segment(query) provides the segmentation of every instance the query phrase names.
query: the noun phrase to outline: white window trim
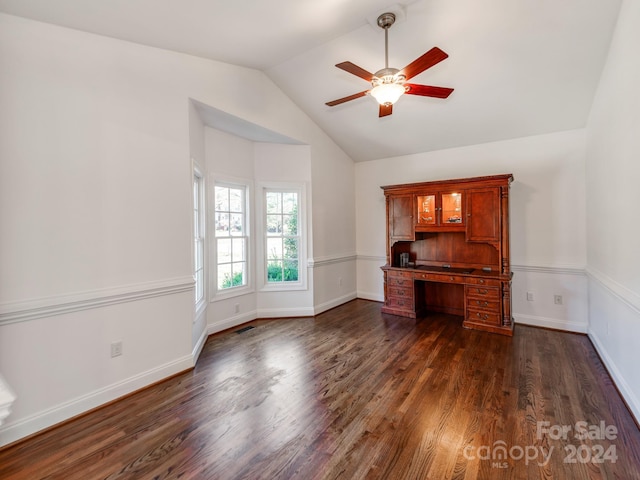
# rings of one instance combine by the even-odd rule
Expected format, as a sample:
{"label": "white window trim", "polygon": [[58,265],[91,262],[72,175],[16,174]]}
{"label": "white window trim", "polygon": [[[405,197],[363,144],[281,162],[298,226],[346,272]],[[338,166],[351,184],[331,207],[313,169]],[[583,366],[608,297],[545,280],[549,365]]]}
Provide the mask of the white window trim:
{"label": "white window trim", "polygon": [[218,290],[217,281],[217,254],[215,230],[215,222],[208,222],[210,229],[209,235],[210,267],[209,281],[210,289],[210,302],[215,302],[235,297],[242,296],[255,291],[253,269],[253,245],[252,230],[251,226],[253,221],[251,203],[253,196],[253,185],[252,181],[241,178],[219,175],[212,175],[210,179],[209,212],[215,212],[215,186],[240,187],[245,189],[245,227],[247,240],[246,263],[246,267],[247,281],[246,285],[231,288],[223,290]]}
{"label": "white window trim", "polygon": [[[307,261],[307,219],[308,213],[306,209],[307,202],[306,193],[306,183],[265,182],[258,185],[259,193],[256,197],[256,209],[259,213],[256,217],[256,235],[260,240],[256,242],[256,256],[260,260],[256,266],[256,280],[259,290],[265,292],[308,290],[307,273],[308,268]],[[264,199],[266,190],[286,191],[297,192],[299,200],[298,210],[299,214],[298,229],[300,233],[300,243],[298,247],[299,258],[298,269],[298,282],[286,282],[270,283],[266,281],[266,216]]]}
{"label": "white window trim", "polygon": [[[192,182],[197,178],[199,187],[198,190],[198,212],[199,230],[202,240],[202,271],[203,269],[202,281],[203,295],[195,304],[196,315],[200,313],[205,307],[207,303],[207,233],[206,231],[207,227],[206,214],[207,210],[206,205],[206,184],[204,176],[194,160],[192,164]],[[194,267],[194,298],[197,290],[197,276]],[[197,252],[194,244],[193,255],[193,264],[195,268],[195,258]],[[195,232],[195,225],[192,225],[192,232]]]}

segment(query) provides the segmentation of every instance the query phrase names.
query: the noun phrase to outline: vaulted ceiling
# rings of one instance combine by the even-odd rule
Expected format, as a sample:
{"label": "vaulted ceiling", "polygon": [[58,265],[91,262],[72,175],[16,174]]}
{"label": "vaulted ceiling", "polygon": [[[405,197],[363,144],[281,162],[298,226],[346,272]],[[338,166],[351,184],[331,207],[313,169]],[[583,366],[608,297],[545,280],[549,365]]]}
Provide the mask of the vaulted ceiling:
{"label": "vaulted ceiling", "polygon": [[[585,127],[606,57],[621,0],[407,0],[394,4],[387,0],[147,0],[0,0],[0,11],[58,25],[262,70],[357,162]],[[384,31],[374,24],[379,13],[390,10],[399,16],[389,31],[389,66],[400,69],[436,45],[450,57],[413,78],[411,82],[455,88],[448,99],[404,95],[394,106],[393,114],[379,119],[376,101],[370,95],[333,107],[325,106],[325,102],[369,89],[366,81],[333,66],[348,60],[372,73],[384,67]]]}

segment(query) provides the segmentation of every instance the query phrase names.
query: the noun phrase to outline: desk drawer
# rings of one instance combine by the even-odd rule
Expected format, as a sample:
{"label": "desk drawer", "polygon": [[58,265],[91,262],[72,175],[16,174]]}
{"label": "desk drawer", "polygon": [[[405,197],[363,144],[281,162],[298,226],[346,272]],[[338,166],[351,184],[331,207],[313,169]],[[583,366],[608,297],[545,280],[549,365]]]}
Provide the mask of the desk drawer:
{"label": "desk drawer", "polygon": [[479,286],[465,285],[465,295],[469,298],[477,298],[489,300],[493,300],[500,301],[500,287],[489,287]]}
{"label": "desk drawer", "polygon": [[456,275],[452,275],[445,273],[418,272],[417,272],[413,277],[415,280],[428,281],[447,283],[459,283],[461,284],[465,282],[465,277]]}
{"label": "desk drawer", "polygon": [[387,270],[387,280],[396,279],[406,278],[411,279],[413,275],[414,274],[410,271],[392,270]]}
{"label": "desk drawer", "polygon": [[466,321],[473,323],[478,323],[490,325],[501,325],[501,319],[499,311],[495,312],[486,311],[473,309],[474,308],[467,308],[466,313]]}
{"label": "desk drawer", "polygon": [[393,296],[389,295],[387,299],[386,306],[394,308],[399,308],[413,311],[415,308],[413,298],[401,297],[397,296]]}
{"label": "desk drawer", "polygon": [[409,299],[414,299],[414,293],[413,284],[408,287],[404,287],[392,286],[388,285],[387,290],[388,296],[403,297]]}
{"label": "desk drawer", "polygon": [[390,287],[413,287],[413,279],[410,277],[404,277],[387,276],[387,285]]}
{"label": "desk drawer", "polygon": [[468,306],[466,307],[489,312],[500,312],[500,302],[496,300],[491,300],[486,298],[468,297],[466,304]]}
{"label": "desk drawer", "polygon": [[500,281],[498,280],[485,278],[471,277],[467,277],[465,281],[466,284],[470,284],[482,286],[488,286],[499,287],[500,285]]}

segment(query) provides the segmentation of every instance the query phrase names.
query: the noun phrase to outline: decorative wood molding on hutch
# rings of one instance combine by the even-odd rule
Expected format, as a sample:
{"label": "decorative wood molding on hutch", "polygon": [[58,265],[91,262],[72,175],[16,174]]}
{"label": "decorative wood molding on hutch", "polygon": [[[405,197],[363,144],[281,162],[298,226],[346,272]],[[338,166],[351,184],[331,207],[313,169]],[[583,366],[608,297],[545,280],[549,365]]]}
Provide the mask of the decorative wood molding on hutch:
{"label": "decorative wood molding on hutch", "polygon": [[509,186],[513,179],[513,174],[491,176],[387,186],[382,186],[386,199],[387,229],[386,265],[382,267],[384,278],[384,313],[416,318],[423,317],[429,310],[464,316],[463,327],[510,335],[514,334],[511,311],[511,275],[509,255]]}

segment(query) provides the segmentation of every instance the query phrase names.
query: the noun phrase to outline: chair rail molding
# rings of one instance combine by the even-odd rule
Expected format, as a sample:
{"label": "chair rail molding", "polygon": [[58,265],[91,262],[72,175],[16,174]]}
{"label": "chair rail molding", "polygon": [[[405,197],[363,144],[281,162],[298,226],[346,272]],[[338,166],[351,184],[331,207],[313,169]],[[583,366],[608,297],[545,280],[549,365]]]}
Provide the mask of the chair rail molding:
{"label": "chair rail molding", "polygon": [[598,270],[587,266],[586,273],[590,280],[593,280],[599,284],[612,295],[634,311],[636,314],[640,314],[640,295],[630,290]]}
{"label": "chair rail molding", "polygon": [[155,297],[187,292],[194,288],[195,282],[193,276],[186,276],[157,281],[126,285],[40,298],[16,302],[9,302],[0,304],[0,326],[15,323],[90,309]]}
{"label": "chair rail molding", "polygon": [[328,265],[333,264],[342,263],[356,260],[358,256],[354,253],[350,253],[346,254],[340,254],[321,257],[313,258],[308,259],[307,264],[308,268],[314,268]]}

